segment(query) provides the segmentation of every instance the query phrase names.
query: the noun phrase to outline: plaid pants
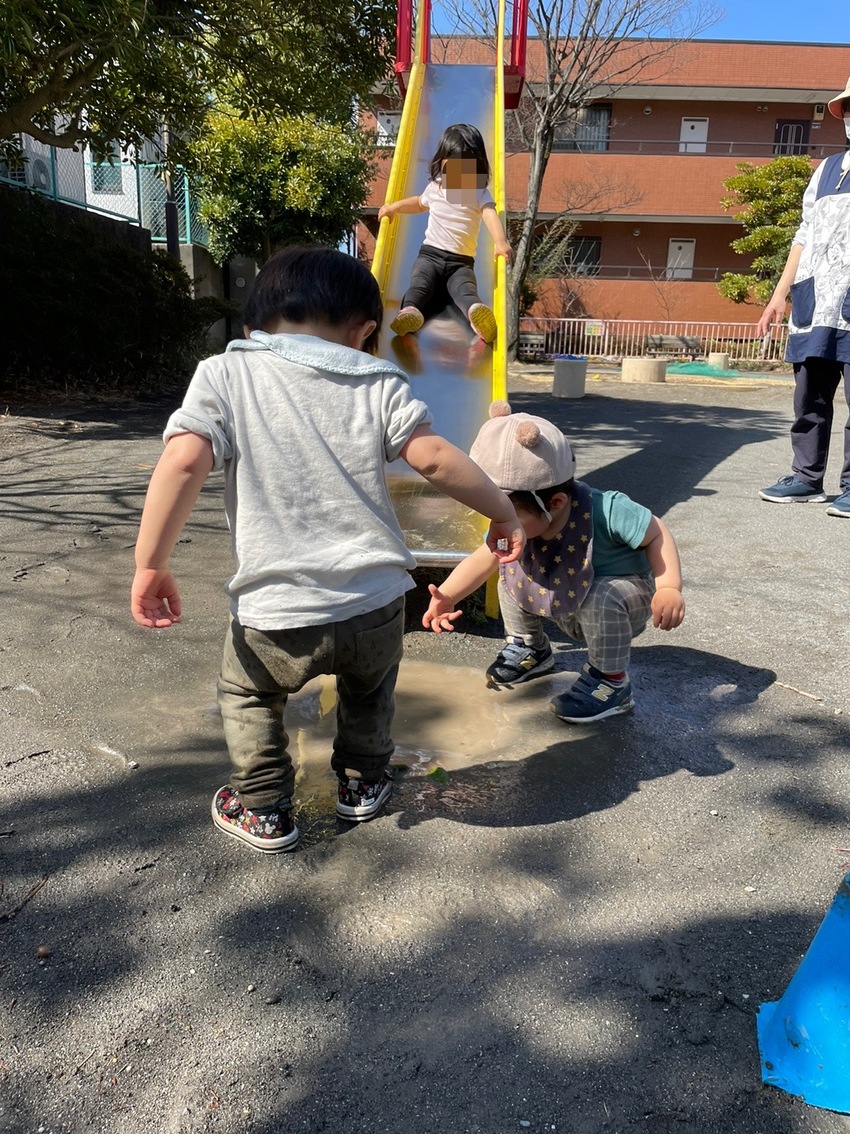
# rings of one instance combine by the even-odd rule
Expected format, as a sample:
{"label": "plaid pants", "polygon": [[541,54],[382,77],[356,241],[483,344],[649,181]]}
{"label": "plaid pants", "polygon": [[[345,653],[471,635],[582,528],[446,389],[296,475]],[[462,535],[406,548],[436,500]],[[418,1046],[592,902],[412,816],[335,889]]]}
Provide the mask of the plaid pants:
{"label": "plaid pants", "polygon": [[[655,590],[653,581],[645,576],[632,575],[617,577],[596,577],[577,613],[554,620],[560,629],[579,642],[586,644],[589,663],[603,673],[617,673],[628,669],[632,639],[644,630],[651,614],[651,601]],[[543,618],[523,611],[507,594],[499,579],[499,603],[507,637],[521,639],[525,645],[537,649],[549,644],[543,629]]]}

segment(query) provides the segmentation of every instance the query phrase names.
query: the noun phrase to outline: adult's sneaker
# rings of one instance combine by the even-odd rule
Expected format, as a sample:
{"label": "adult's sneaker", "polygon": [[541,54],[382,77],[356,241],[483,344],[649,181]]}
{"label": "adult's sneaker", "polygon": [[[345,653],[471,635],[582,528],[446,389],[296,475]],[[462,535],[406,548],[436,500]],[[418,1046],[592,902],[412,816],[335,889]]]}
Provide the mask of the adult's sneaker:
{"label": "adult's sneaker", "polygon": [[215,825],[229,835],[243,841],[258,851],[269,854],[280,853],[294,849],[299,839],[299,832],[293,821],[291,801],[288,797],[283,797],[270,808],[254,811],[243,806],[236,791],[226,784],[216,792],[212,802],[212,818]]}
{"label": "adult's sneaker", "polygon": [[629,680],[625,678],[620,682],[611,682],[590,665],[585,664],[582,673],[570,690],[553,699],[548,707],[560,719],[570,723],[585,723],[628,712],[635,707]]}
{"label": "adult's sneaker", "polygon": [[760,498],[766,501],[779,503],[810,502],[818,503],[825,502],[827,498],[826,494],[820,489],[815,488],[793,475],[780,478],[774,485],[759,492]]}
{"label": "adult's sneaker", "polygon": [[350,822],[359,822],[369,820],[377,814],[389,798],[392,791],[392,774],[387,770],[376,784],[368,784],[358,778],[340,778],[338,788],[338,800],[336,806],[336,815]]}
{"label": "adult's sneaker", "polygon": [[827,510],[827,515],[850,518],[850,486],[843,486],[841,493],[832,503]]}
{"label": "adult's sneaker", "polygon": [[550,672],[554,669],[555,661],[551,647],[548,642],[544,647],[535,649],[524,644],[521,639],[509,639],[492,664],[486,671],[486,676],[494,685],[513,685]]}

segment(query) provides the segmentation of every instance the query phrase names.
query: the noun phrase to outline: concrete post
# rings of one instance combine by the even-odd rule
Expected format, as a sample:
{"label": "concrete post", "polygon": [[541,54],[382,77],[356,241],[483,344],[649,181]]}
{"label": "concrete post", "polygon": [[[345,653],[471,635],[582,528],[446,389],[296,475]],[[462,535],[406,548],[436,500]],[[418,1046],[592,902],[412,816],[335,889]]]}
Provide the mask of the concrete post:
{"label": "concrete post", "polygon": [[621,380],[625,383],[664,383],[666,379],[666,361],[662,359],[639,357],[624,357],[622,361]]}
{"label": "concrete post", "polygon": [[717,369],[728,370],[731,366],[730,354],[723,352],[710,352],[707,359],[708,365]]}

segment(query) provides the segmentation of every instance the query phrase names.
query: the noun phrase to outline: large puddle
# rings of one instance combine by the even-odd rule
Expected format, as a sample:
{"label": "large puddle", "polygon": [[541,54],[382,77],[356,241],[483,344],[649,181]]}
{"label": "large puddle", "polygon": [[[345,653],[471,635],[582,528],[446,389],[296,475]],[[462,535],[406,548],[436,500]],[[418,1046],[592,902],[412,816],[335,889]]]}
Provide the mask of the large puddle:
{"label": "large puddle", "polygon": [[[548,711],[548,700],[568,685],[572,676],[562,672],[553,677],[547,676],[509,690],[488,688],[482,669],[450,666],[406,659],[401,666],[396,694],[396,711],[393,734],[397,746],[393,762],[402,794],[412,801],[421,797],[421,788],[449,786],[453,773],[476,766],[515,764],[548,746],[581,735],[585,730],[567,728]],[[295,795],[298,825],[311,842],[335,834],[334,809],[337,780],[330,768],[330,753],[335,730],[336,695],[333,677],[324,677],[312,682],[288,702],[286,718],[290,747],[297,769]]]}

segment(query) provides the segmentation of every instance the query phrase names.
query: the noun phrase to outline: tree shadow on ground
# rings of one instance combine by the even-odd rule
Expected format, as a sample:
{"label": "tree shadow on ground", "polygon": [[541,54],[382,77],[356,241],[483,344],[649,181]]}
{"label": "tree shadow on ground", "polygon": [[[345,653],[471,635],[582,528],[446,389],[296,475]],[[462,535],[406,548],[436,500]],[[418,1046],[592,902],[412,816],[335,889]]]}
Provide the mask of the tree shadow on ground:
{"label": "tree shadow on ground", "polygon": [[674,505],[697,496],[713,495],[711,490],[699,487],[717,466],[744,446],[768,442],[787,432],[788,422],[770,411],[749,408],[620,397],[598,394],[582,399],[542,399],[539,392],[520,392],[510,395],[514,411],[543,415],[564,431],[576,453],[578,479],[586,479],[597,489],[622,491],[664,516]]}
{"label": "tree shadow on ground", "polygon": [[[702,651],[672,646],[653,646],[633,651],[632,681],[637,705],[636,712],[585,726],[563,725],[563,740],[517,761],[511,753],[478,767],[451,773],[445,786],[430,781],[419,787],[416,802],[408,806],[400,820],[404,826],[438,816],[472,824],[525,826],[558,822],[615,806],[648,781],[684,771],[698,777],[719,775],[732,769],[740,757],[756,758],[762,744],[757,733],[744,727],[741,720],[776,679],[773,672]],[[547,713],[550,690],[530,682],[508,692],[493,690],[494,697],[510,696],[513,701],[538,701],[540,713]]]}
{"label": "tree shadow on ground", "polygon": [[[46,873],[49,881],[13,918],[0,923],[5,1131],[63,1128],[54,1115],[72,1116],[70,1129],[176,1130],[275,1134],[284,1128],[443,1131],[496,1134],[527,1121],[531,1130],[698,1132],[798,1134],[811,1129],[807,1107],[760,1084],[752,1006],[779,996],[818,921],[766,895],[744,899],[752,912],[709,912],[679,899],[703,855],[718,866],[730,854],[700,827],[701,850],[670,842],[657,800],[637,803],[649,827],[643,843],[662,842],[662,853],[646,863],[628,825],[620,835],[622,809],[647,781],[676,776],[681,808],[698,785],[743,765],[771,769],[770,783],[748,782],[747,807],[794,813],[816,832],[850,820],[847,808],[821,795],[813,776],[829,751],[846,746],[846,732],[834,721],[799,715],[791,725],[802,737],[817,728],[818,745],[784,752],[807,777],[789,788],[774,743],[774,723],[755,714],[774,674],[715,655],[663,646],[637,651],[635,670],[643,685],[638,712],[510,763],[497,761],[452,774],[445,788],[416,778],[403,781],[387,818],[287,856],[263,858],[211,828],[207,802],[222,773],[221,738],[214,720],[175,759],[168,733],[137,772],[57,751],[36,779],[37,757],[4,769],[3,839],[4,903],[10,905]],[[839,1134],[841,1119],[827,1114],[817,1120],[823,1134]],[[42,942],[52,947],[42,966],[34,950]],[[423,698],[422,714],[448,708]]]}

